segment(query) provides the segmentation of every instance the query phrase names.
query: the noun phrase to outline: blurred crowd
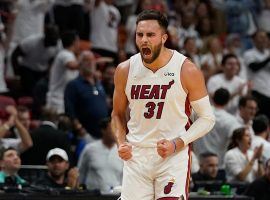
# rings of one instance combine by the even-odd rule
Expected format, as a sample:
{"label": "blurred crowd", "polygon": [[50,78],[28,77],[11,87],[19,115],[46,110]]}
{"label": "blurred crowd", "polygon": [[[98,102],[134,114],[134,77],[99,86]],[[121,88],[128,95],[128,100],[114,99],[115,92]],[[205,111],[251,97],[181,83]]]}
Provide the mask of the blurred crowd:
{"label": "blurred crowd", "polygon": [[[22,184],[30,182],[17,175],[21,165],[47,165],[48,171],[42,179],[30,184],[46,187],[78,188],[83,184],[88,190],[98,190],[106,193],[121,185],[122,173],[122,162],[117,156],[117,149],[112,133],[110,118],[114,85],[113,79],[116,66],[138,52],[135,43],[136,16],[144,9],[154,9],[165,13],[169,20],[167,47],[178,50],[191,60],[202,70],[216,117],[216,124],[209,134],[194,143],[192,155],[192,191],[208,190],[212,192],[214,185],[228,183],[237,186],[237,194],[247,194],[260,199],[270,199],[270,140],[269,135],[270,99],[270,0],[41,0],[0,0],[0,147],[3,151],[0,155],[1,162],[0,183],[11,182]],[[204,181],[212,183],[210,189]]]}

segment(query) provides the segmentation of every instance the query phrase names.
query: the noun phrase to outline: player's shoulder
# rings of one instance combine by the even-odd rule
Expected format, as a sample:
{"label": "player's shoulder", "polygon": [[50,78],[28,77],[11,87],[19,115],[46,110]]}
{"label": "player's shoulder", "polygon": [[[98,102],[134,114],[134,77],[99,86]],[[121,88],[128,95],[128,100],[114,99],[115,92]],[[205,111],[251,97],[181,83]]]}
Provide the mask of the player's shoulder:
{"label": "player's shoulder", "polygon": [[192,76],[197,75],[201,73],[201,70],[191,61],[190,61],[187,57],[183,63],[181,71],[181,75],[182,74],[186,76]]}
{"label": "player's shoulder", "polygon": [[116,69],[116,73],[118,74],[120,73],[122,75],[126,74],[127,76],[129,71],[130,65],[130,59],[129,59],[123,62],[119,63]]}

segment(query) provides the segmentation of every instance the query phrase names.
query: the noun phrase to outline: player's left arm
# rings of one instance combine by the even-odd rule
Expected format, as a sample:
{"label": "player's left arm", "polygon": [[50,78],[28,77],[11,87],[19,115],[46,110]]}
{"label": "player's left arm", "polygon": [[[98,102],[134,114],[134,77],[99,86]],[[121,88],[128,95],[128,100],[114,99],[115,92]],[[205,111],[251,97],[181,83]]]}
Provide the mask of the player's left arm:
{"label": "player's left arm", "polygon": [[211,130],[215,122],[215,118],[210,103],[209,98],[205,84],[204,78],[202,72],[190,61],[186,59],[182,67],[181,74],[180,73],[182,85],[188,96],[188,98],[194,111],[195,111],[199,118],[195,121],[187,131],[187,133],[182,136],[171,141],[165,139],[158,141],[157,146],[157,150],[160,156],[164,158],[172,154],[181,150],[185,146],[199,138],[203,136]]}
{"label": "player's left arm", "polygon": [[205,81],[202,72],[190,61],[186,59],[182,67],[180,77],[181,75],[182,84],[184,89],[187,93],[189,101],[193,109],[196,113],[198,115],[198,119],[194,122],[184,135],[174,140],[176,145],[176,151],[178,151],[190,143],[203,136],[209,132],[213,127],[215,123],[215,117],[210,103],[209,98],[205,84]]}

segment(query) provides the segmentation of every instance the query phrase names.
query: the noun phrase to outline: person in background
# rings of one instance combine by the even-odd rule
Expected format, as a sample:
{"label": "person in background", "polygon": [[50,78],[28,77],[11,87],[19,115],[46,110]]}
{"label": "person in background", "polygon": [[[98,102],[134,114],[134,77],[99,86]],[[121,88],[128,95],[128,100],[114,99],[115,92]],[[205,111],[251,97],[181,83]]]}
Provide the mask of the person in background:
{"label": "person in background", "polygon": [[215,92],[213,96],[213,102],[214,114],[216,118],[216,122],[212,130],[206,135],[193,143],[194,152],[198,155],[202,154],[206,151],[210,152],[214,152],[217,154],[219,161],[219,168],[224,169],[224,164],[223,160],[232,135],[234,130],[241,127],[240,123],[236,120],[235,116],[232,115],[225,110],[230,98],[229,90],[222,88],[218,88]]}
{"label": "person in background", "polygon": [[246,82],[245,80],[241,78],[237,75],[239,71],[240,67],[239,61],[235,54],[231,54],[227,54],[222,57],[221,65],[222,73],[216,74],[210,77],[207,84],[207,88],[211,96],[213,96],[214,92],[219,88],[223,88],[227,89],[230,93],[230,97],[226,110],[233,115],[236,114],[240,97],[247,95],[248,91],[249,91],[251,86],[250,82]]}
{"label": "person in background", "polygon": [[70,117],[74,124],[75,128],[80,129],[85,129],[90,135],[94,139],[101,138],[102,136],[98,125],[99,121],[109,115],[108,105],[106,101],[106,94],[103,87],[101,81],[97,79],[96,72],[96,61],[93,53],[89,51],[84,51],[81,55],[79,59],[79,63],[80,73],[78,77],[68,83],[65,90],[64,96],[65,110],[66,114]]}
{"label": "person in background", "polygon": [[21,155],[23,165],[44,165],[45,163],[47,152],[51,149],[58,147],[64,149],[70,156],[70,141],[68,137],[68,134],[64,132],[59,130],[57,126],[58,120],[58,116],[56,112],[54,110],[50,109],[44,109],[42,115],[42,120],[40,126],[31,132],[31,136],[33,141],[33,147],[29,149]]}
{"label": "person in background", "polygon": [[1,167],[0,176],[0,186],[1,188],[5,186],[10,187],[17,187],[19,190],[21,186],[25,186],[28,185],[27,181],[22,178],[18,175],[18,172],[21,166],[21,161],[20,157],[18,153],[15,149],[10,147],[10,148],[5,149],[4,147],[0,152],[0,163]]}
{"label": "person in background", "polygon": [[[15,149],[19,152],[21,153],[25,151],[33,146],[33,142],[31,138],[30,134],[27,129],[21,122],[18,117],[18,113],[15,107],[10,105],[6,107],[6,112],[8,113],[9,117],[7,121],[3,123],[0,127],[0,147],[8,148],[11,147]],[[11,128],[12,128],[14,127],[13,131],[14,130],[16,130],[16,138],[10,138],[8,137],[11,132]]]}
{"label": "person in background", "polygon": [[64,112],[64,91],[68,82],[76,78],[79,72],[78,69],[79,66],[76,57],[80,53],[79,44],[79,37],[76,32],[72,31],[66,31],[61,35],[61,39],[63,44],[64,49],[59,52],[56,57],[54,61],[50,70],[49,78],[49,82],[46,103],[46,107],[56,110],[59,114]]}
{"label": "person in background", "polygon": [[252,126],[255,134],[253,138],[252,139],[252,149],[256,149],[254,148],[261,146],[259,145],[263,145],[263,149],[262,158],[264,162],[268,160],[270,157],[270,142],[268,141],[269,135],[269,120],[266,115],[259,115],[254,118]]}
{"label": "person in background", "polygon": [[94,142],[87,145],[84,149],[81,155],[79,160],[78,165],[80,176],[80,182],[86,185],[88,189],[93,190],[98,190],[104,193],[109,193],[111,189],[117,186],[120,186],[122,182],[122,173],[123,161],[118,157],[117,150],[117,146],[114,138],[112,133],[111,120],[110,118],[106,118],[100,121],[100,125],[102,134],[102,138]]}
{"label": "person in background", "polygon": [[95,53],[105,57],[109,57],[113,58],[115,63],[119,62],[118,61],[118,30],[121,17],[119,10],[114,6],[114,0],[95,0],[94,4],[94,8],[90,11],[90,24],[91,30],[90,32],[91,50]]}
{"label": "person in background", "polygon": [[252,95],[258,100],[259,113],[267,115],[270,119],[270,111],[269,107],[270,103],[270,78],[269,80],[270,72],[270,58],[269,41],[269,37],[265,31],[259,30],[253,36],[254,47],[244,52],[244,60],[247,67],[248,79],[253,81]]}
{"label": "person in background", "polygon": [[239,181],[249,183],[253,181],[258,177],[262,176],[264,172],[261,158],[262,156],[263,147],[262,145],[258,147],[251,151],[251,136],[249,130],[246,128],[239,128],[234,131],[231,140],[228,150],[225,155],[224,159],[225,167],[226,172],[228,181]]}
{"label": "person in background", "polygon": [[47,188],[69,189],[77,189],[79,185],[78,184],[78,176],[79,176],[77,168],[73,168],[69,169],[69,161],[67,153],[62,149],[58,148],[54,148],[49,151],[46,157],[46,164],[48,168],[48,172],[42,177],[33,183],[33,185],[37,186],[41,186]]}
{"label": "person in background", "polygon": [[41,79],[47,75],[50,66],[55,56],[60,49],[60,45],[58,29],[56,26],[50,25],[45,26],[44,35],[38,35],[34,34],[26,38],[20,42],[13,52],[11,57],[12,61],[13,69],[14,67],[15,74],[19,75],[24,95],[32,95],[33,89],[37,82]]}
{"label": "person in background", "polygon": [[[221,184],[225,182],[226,181],[226,177],[224,172],[223,174],[222,171],[219,171],[218,168],[219,159],[217,154],[210,152],[205,152],[201,154],[200,154],[199,158],[200,168],[198,172],[193,174],[192,175],[192,180],[194,184],[194,186],[193,190],[196,191],[197,191],[198,187],[197,183],[210,181],[213,183],[217,183],[219,182]],[[205,188],[207,190],[212,188]]]}
{"label": "person in background", "polygon": [[257,179],[251,183],[247,189],[244,194],[248,196],[250,196],[254,197],[254,200],[269,200],[270,198],[270,159],[268,159],[265,165],[265,175]]}
{"label": "person in background", "polygon": [[241,125],[246,127],[248,128],[251,135],[252,136],[254,136],[254,132],[252,126],[253,120],[255,116],[258,111],[257,99],[252,96],[242,96],[239,101],[238,107],[238,111],[236,115],[237,120]]}

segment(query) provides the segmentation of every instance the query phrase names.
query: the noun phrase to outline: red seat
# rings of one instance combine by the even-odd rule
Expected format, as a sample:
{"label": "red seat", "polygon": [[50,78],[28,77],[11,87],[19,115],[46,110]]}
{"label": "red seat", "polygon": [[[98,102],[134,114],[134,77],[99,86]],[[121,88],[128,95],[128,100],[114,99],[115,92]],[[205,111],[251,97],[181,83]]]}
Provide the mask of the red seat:
{"label": "red seat", "polygon": [[0,96],[0,108],[2,109],[9,105],[11,105],[16,106],[16,102],[15,101],[12,97],[1,95]]}
{"label": "red seat", "polygon": [[0,95],[0,119],[6,119],[8,118],[8,114],[5,109],[7,107],[5,106],[11,105],[16,106],[16,104],[15,100],[11,97],[8,96]]}
{"label": "red seat", "polygon": [[29,96],[22,96],[24,97],[19,97],[17,101],[18,105],[24,106],[30,109],[31,111],[33,103],[33,98]]}

